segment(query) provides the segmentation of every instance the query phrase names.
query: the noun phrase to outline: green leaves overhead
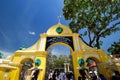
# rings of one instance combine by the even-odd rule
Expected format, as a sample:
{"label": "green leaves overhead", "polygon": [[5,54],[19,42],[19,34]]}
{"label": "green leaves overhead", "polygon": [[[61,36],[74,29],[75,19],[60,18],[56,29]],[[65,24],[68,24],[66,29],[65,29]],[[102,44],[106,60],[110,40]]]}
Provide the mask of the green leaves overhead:
{"label": "green leaves overhead", "polygon": [[109,52],[112,54],[119,54],[120,56],[120,39],[118,42],[114,42],[108,49],[108,53]]}
{"label": "green leaves overhead", "polygon": [[[87,28],[85,32],[86,32],[89,39],[89,45],[94,47],[93,44],[94,43],[99,44],[99,41],[101,37],[105,37],[109,35],[114,32],[118,31],[119,29],[120,28],[116,26],[120,24],[120,21],[117,21],[116,20],[120,19],[120,1],[118,0],[64,0],[64,3],[63,14],[66,20],[71,20],[71,21],[69,25],[73,32],[77,33],[82,29]],[[113,23],[115,24],[108,25],[115,20],[116,22]],[[85,33],[81,33],[80,31],[80,34],[85,35]],[[95,36],[90,36],[93,35]]]}

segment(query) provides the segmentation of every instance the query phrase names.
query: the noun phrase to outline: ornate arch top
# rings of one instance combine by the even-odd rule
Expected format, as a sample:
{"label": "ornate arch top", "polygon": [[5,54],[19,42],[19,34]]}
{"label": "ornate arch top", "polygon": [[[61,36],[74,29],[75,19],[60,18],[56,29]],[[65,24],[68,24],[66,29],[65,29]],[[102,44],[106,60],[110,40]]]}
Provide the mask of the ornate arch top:
{"label": "ornate arch top", "polygon": [[60,34],[64,35],[68,34],[72,34],[72,32],[70,28],[69,27],[62,24],[59,24],[55,25],[49,28],[47,32],[48,35],[60,35]]}

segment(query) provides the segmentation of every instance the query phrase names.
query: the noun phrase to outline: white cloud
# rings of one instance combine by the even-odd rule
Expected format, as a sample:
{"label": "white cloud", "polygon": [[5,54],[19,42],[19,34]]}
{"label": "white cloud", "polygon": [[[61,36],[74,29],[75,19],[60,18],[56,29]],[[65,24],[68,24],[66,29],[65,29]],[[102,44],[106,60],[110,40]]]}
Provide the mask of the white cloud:
{"label": "white cloud", "polygon": [[36,33],[31,31],[27,32],[31,35],[35,35]]}
{"label": "white cloud", "polygon": [[12,56],[14,54],[12,52],[8,52],[3,50],[0,50],[0,52],[3,54],[3,58],[5,58],[9,56]]}

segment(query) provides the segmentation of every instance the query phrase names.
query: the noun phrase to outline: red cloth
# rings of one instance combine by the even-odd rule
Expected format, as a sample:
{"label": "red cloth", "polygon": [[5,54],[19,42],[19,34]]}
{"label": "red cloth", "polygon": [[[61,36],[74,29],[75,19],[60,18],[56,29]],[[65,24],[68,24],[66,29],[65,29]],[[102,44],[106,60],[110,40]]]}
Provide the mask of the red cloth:
{"label": "red cloth", "polygon": [[96,63],[95,62],[91,63],[92,64],[88,67],[95,67],[96,65]]}

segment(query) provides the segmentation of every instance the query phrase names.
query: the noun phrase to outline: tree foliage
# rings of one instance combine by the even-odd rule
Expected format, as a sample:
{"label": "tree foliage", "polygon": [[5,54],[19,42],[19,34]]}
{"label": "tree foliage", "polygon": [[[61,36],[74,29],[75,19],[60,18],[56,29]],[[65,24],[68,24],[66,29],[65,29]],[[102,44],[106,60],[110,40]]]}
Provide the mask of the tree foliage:
{"label": "tree foliage", "polygon": [[112,54],[119,54],[120,56],[120,39],[118,42],[114,42],[108,49],[108,53],[109,52]]}
{"label": "tree foliage", "polygon": [[72,64],[70,63],[72,63],[71,58],[70,56],[64,55],[55,56],[57,55],[51,55],[51,59],[50,57],[48,63],[49,61],[49,67],[50,69],[59,68],[64,68],[64,63],[66,63],[66,62],[71,64],[70,66],[72,66]]}
{"label": "tree foliage", "polygon": [[[80,33],[81,39],[85,41],[89,46],[94,47],[100,48],[100,44],[101,44],[100,38],[102,37],[104,38],[112,33],[117,31],[120,30],[120,28],[116,26],[119,24],[120,24],[120,21],[117,19],[120,19],[120,1],[118,0],[64,0],[63,14],[66,20],[70,20],[70,24],[69,25],[73,32],[75,32]],[[84,36],[87,36],[89,40],[89,42],[87,42],[84,40]],[[80,30],[84,29],[84,32],[80,31]]]}

